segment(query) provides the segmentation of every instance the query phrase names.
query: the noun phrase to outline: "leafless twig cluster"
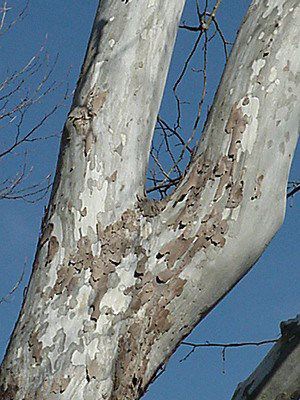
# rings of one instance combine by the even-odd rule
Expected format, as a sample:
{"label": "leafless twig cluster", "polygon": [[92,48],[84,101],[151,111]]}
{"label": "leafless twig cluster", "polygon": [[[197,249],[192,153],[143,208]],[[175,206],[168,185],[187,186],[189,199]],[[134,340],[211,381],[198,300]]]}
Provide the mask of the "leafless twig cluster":
{"label": "leafless twig cluster", "polygon": [[[195,7],[198,23],[197,25],[191,25],[184,22],[179,26],[181,30],[192,34],[191,48],[187,54],[180,72],[172,88],[175,101],[176,113],[173,123],[168,122],[162,116],[158,116],[156,130],[151,151],[151,156],[148,180],[149,183],[147,193],[159,193],[161,198],[165,197],[172,188],[176,187],[186,172],[188,163],[192,158],[201,134],[201,124],[203,124],[206,118],[206,113],[203,112],[207,91],[208,75],[208,57],[209,45],[213,40],[217,39],[221,40],[224,51],[224,63],[227,61],[230,43],[226,40],[216,17],[216,13],[221,3],[221,0],[217,0],[210,12],[208,0],[205,1],[203,11],[200,6],[199,0],[195,0]],[[196,82],[199,87],[192,94],[192,105],[188,101],[183,99],[181,88],[182,84],[191,79],[192,74],[197,74]],[[188,111],[183,106],[190,105]]]}
{"label": "leafless twig cluster", "polygon": [[[184,22],[180,25],[181,33],[191,33],[191,48],[186,54],[180,70],[172,88],[176,113],[172,122],[167,121],[162,115],[158,115],[155,133],[150,155],[150,165],[147,178],[148,182],[147,193],[164,199],[179,183],[186,173],[189,165],[196,151],[208,112],[208,104],[207,100],[209,76],[209,72],[212,66],[209,62],[209,50],[213,41],[219,40],[223,49],[223,58],[221,53],[217,57],[214,47],[214,63],[225,64],[228,58],[231,44],[225,37],[216,16],[222,0],[215,0],[214,5],[209,8],[209,0],[205,0],[202,11],[200,5],[199,0],[195,0],[195,13],[197,17],[197,24],[190,24]],[[287,197],[291,198],[300,191],[300,181],[291,181],[288,185]],[[188,89],[190,80],[194,82],[194,87]],[[191,102],[186,98],[191,94]]]}
{"label": "leafless twig cluster", "polygon": [[8,14],[12,9],[11,5],[10,7],[7,0],[6,0],[2,2],[2,6],[0,6],[0,37],[2,36],[13,28],[16,23],[22,20],[25,16],[29,6],[29,0],[26,1],[24,7],[20,10],[16,16],[8,21],[7,20],[7,16]]}
{"label": "leafless twig cluster", "polygon": [[[64,91],[60,102],[53,105],[41,116],[39,107],[53,94],[62,86],[62,82],[57,82],[52,77],[57,62],[58,56],[52,62],[44,43],[37,52],[19,68],[6,71],[0,79],[0,160],[2,173],[0,180],[0,199],[21,199],[28,202],[35,202],[46,195],[50,186],[50,175],[38,182],[32,184],[31,179],[32,166],[28,163],[29,145],[36,141],[45,140],[59,135],[56,133],[39,133],[44,126],[63,104],[68,95],[68,88]],[[3,1],[0,11],[0,39],[25,17],[30,2],[28,0],[23,9],[16,13],[7,1]]]}

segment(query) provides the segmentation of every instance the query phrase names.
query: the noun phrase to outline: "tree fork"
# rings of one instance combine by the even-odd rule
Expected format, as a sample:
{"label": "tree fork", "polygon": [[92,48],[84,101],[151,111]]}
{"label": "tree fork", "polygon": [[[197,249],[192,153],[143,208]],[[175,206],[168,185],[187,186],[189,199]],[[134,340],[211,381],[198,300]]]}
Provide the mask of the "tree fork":
{"label": "tree fork", "polygon": [[297,0],[265,2],[254,0],[241,28],[215,98],[197,154],[186,176],[174,193],[164,201],[150,201],[144,197],[144,184],[152,136],[184,0],[141,0],[122,5],[119,0],[103,0],[99,4],[86,56],[70,112],[64,129],[55,181],[47,213],[44,219],[28,292],[1,368],[0,397],[14,400],[45,399],[88,400],[96,398],[114,400],[139,399],[159,369],[193,328],[228,292],[249,270],[262,253],[282,222],[285,210],[286,184],[299,127],[299,6]]}

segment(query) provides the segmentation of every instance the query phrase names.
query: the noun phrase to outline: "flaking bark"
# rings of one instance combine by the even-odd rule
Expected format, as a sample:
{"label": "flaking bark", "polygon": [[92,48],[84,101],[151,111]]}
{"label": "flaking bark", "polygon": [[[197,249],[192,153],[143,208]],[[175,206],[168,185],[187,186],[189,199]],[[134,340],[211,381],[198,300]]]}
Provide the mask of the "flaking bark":
{"label": "flaking bark", "polygon": [[198,152],[185,178],[173,195],[161,202],[148,201],[144,196],[144,183],[152,135],[184,0],[141,0],[122,5],[119,0],[100,1],[87,53],[72,106],[64,130],[53,192],[43,224],[28,292],[1,368],[0,397],[26,400],[33,399],[88,400],[92,399],[131,400],[140,398],[162,364],[166,362],[181,341],[193,328],[249,270],[261,254],[281,224],[284,215],[287,177],[298,134],[299,118],[299,0],[271,1],[254,1],[242,26],[214,102]]}

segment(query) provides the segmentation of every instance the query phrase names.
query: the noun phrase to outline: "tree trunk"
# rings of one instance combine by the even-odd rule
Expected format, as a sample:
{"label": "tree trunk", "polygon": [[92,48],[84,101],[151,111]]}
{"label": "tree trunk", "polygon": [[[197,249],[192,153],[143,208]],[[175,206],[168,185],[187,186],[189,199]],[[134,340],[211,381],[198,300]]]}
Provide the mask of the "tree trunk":
{"label": "tree trunk", "polygon": [[166,363],[181,341],[248,271],[261,254],[281,224],[284,216],[287,178],[298,134],[299,118],[299,40],[300,21],[298,0],[254,1],[241,28],[213,105],[200,146],[187,175],[173,194],[164,201],[150,201],[144,197],[144,182],[152,136],[184,0],[134,0],[126,5],[117,0],[101,0],[99,5],[86,57],[63,135],[55,182],[48,209],[44,218],[29,288],[2,366],[0,397],[4,399],[25,400],[39,399],[84,400],[99,399],[120,400],[140,398],[162,364]]}
{"label": "tree trunk", "polygon": [[281,331],[282,335],[279,341],[274,346],[254,372],[242,383],[238,387],[232,399],[233,400],[298,400],[300,396],[300,314],[295,318],[281,323]]}

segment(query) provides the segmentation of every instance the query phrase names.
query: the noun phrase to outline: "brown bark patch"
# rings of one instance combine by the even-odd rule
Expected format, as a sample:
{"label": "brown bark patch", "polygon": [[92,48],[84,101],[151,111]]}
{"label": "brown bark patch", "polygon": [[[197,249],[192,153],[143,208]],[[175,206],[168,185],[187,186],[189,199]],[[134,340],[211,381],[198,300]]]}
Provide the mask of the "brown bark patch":
{"label": "brown bark patch", "polygon": [[13,384],[9,384],[6,389],[4,389],[4,385],[1,385],[0,388],[0,399],[3,400],[11,400],[15,399],[19,388],[18,386]]}
{"label": "brown bark patch", "polygon": [[41,364],[42,360],[42,341],[41,343],[38,339],[39,332],[37,331],[31,333],[29,339],[29,350],[31,353],[36,365],[37,365]]}
{"label": "brown bark patch", "polygon": [[140,260],[138,260],[136,269],[134,275],[134,276],[138,278],[139,277],[143,276],[145,274],[146,268],[145,264],[147,263],[148,257],[145,255],[144,254]]}
{"label": "brown bark patch", "polygon": [[141,325],[133,323],[128,329],[128,333],[120,338],[118,346],[118,352],[119,352],[115,367],[114,386],[113,393],[110,400],[128,399],[130,398],[134,399],[139,398],[139,394],[141,394],[142,378],[145,374],[148,361],[146,358],[140,356],[140,349],[142,345],[141,330]]}
{"label": "brown bark patch", "polygon": [[245,115],[243,115],[241,108],[237,108],[237,103],[235,103],[232,108],[231,111],[229,118],[226,125],[225,130],[228,134],[241,133],[245,131],[247,123],[247,120]]}
{"label": "brown bark patch", "polygon": [[231,140],[228,152],[228,156],[232,159],[236,159],[238,149],[241,145],[240,146],[242,135],[245,131],[248,123],[248,118],[246,114],[243,114],[242,109],[237,107],[237,103],[235,103],[232,108],[229,118],[225,127],[225,132],[231,135]]}
{"label": "brown bark patch", "polygon": [[157,275],[156,281],[159,283],[165,283],[171,279],[174,275],[175,272],[169,269],[166,269],[162,271]]}
{"label": "brown bark patch", "polygon": [[169,268],[173,266],[175,262],[185,254],[189,248],[192,242],[192,239],[185,239],[183,235],[181,235],[181,236],[170,242],[164,246],[162,248],[159,253],[166,256],[166,260]]}
{"label": "brown bark patch", "polygon": [[59,249],[59,243],[56,237],[57,236],[51,236],[50,241],[49,239],[48,247],[47,262],[50,263],[51,263],[53,259],[57,253]]}
{"label": "brown bark patch", "polygon": [[42,247],[49,239],[52,233],[54,226],[54,224],[53,223],[49,223],[43,230],[42,235],[40,238],[40,246]]}
{"label": "brown bark patch", "polygon": [[243,195],[244,181],[237,181],[232,187],[230,191],[229,197],[227,201],[226,206],[228,208],[235,208],[239,206],[242,201],[243,197]]}
{"label": "brown bark patch", "polygon": [[55,294],[61,294],[66,287],[69,296],[72,292],[72,290],[76,285],[78,278],[74,277],[75,271],[73,267],[71,266],[63,266],[58,270],[57,275],[57,279],[54,286],[51,291],[50,293],[50,297],[53,298]]}
{"label": "brown bark patch", "polygon": [[164,199],[160,201],[158,201],[142,198],[144,199],[138,199],[138,206],[141,211],[143,216],[146,217],[154,217],[156,216],[166,207],[167,203],[167,199]]}
{"label": "brown bark patch", "polygon": [[[90,305],[91,311],[91,319],[96,321],[100,315],[100,304],[103,297],[109,288],[109,278],[111,274],[113,274],[118,266],[126,256],[135,251],[134,241],[133,238],[137,236],[139,231],[139,226],[135,212],[131,210],[126,210],[119,220],[103,229],[100,224],[97,224],[97,234],[101,244],[101,253],[99,257],[90,256],[92,261],[89,266],[91,273],[90,282],[94,290],[94,297]],[[136,250],[138,254],[145,254],[144,250],[141,249],[141,246],[137,246]],[[143,268],[141,264],[138,268]]]}
{"label": "brown bark patch", "polygon": [[169,318],[170,312],[167,308],[162,308],[158,310],[158,311],[154,316],[150,325],[149,330],[153,335],[154,333],[154,337],[159,334],[161,334],[169,330],[171,326],[171,322]]}

